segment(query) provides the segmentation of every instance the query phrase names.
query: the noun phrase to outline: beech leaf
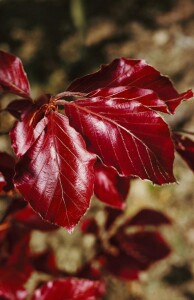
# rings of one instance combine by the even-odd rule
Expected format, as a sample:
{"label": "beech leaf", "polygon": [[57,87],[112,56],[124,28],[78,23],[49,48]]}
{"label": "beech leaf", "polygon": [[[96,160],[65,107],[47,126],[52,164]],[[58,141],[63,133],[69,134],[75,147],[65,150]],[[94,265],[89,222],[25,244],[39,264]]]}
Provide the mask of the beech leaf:
{"label": "beech leaf", "polygon": [[95,175],[94,192],[98,199],[103,202],[109,205],[119,209],[123,209],[125,205],[125,201],[129,190],[130,180],[129,178],[119,176],[115,169],[111,168],[108,168],[101,163],[97,162],[94,169],[95,171]]}
{"label": "beech leaf", "polygon": [[70,121],[70,125],[80,132],[85,139],[89,150],[99,156],[102,161],[106,166],[113,167],[118,171],[121,176],[135,176],[144,179],[148,179],[157,184],[169,183],[175,181],[173,173],[174,148],[168,127],[161,117],[157,113],[146,107],[136,101],[127,101],[124,99],[89,98],[91,99],[78,100],[65,103],[65,111]]}
{"label": "beech leaf", "polygon": [[30,234],[26,233],[21,237],[17,240],[18,236],[12,232],[10,227],[10,234],[7,233],[6,241],[4,241],[3,246],[4,251],[3,252],[1,248],[2,253],[5,251],[5,243],[11,243],[11,247],[7,248],[12,251],[8,257],[7,261],[3,261],[0,268],[0,298],[8,300],[22,300],[26,299],[27,295],[27,291],[24,287],[24,285],[29,278],[33,270],[28,258],[29,254],[29,244]]}
{"label": "beech leaf", "polygon": [[3,110],[7,111],[16,118],[19,119],[21,119],[21,115],[26,111],[32,107],[32,101],[31,101],[28,99],[16,99],[9,103],[5,109]]}
{"label": "beech leaf", "polygon": [[176,91],[168,77],[161,75],[158,71],[148,64],[143,60],[120,58],[121,59],[116,59],[111,63],[106,65],[102,65],[100,70],[96,72],[77,79],[72,82],[68,88],[69,91],[76,92],[89,93],[97,89],[106,88],[104,87],[112,88],[121,86],[142,88],[151,90],[157,94],[159,98],[165,102],[170,112],[173,113],[176,108],[180,103],[184,99],[188,99],[193,97],[193,92],[190,90],[184,93],[180,94]]}
{"label": "beech leaf", "polygon": [[194,173],[194,141],[184,135],[178,133],[174,133],[173,136],[174,141],[175,145],[175,148],[178,153],[187,164]]}
{"label": "beech leaf", "polygon": [[30,88],[28,80],[21,61],[18,57],[2,51],[0,51],[0,90],[4,92],[9,93],[15,94],[20,96],[29,98],[30,96]]}
{"label": "beech leaf", "polygon": [[67,117],[52,110],[49,115],[44,117],[41,121],[45,121],[47,125],[33,144],[25,154],[21,158],[16,167],[16,171],[15,184],[24,197],[39,214],[46,220],[60,226],[64,226],[67,230],[71,231],[89,207],[90,201],[93,191],[94,176],[93,173],[93,165],[95,160],[95,156],[86,151],[84,142],[81,136],[70,126]]}
{"label": "beech leaf", "polygon": [[54,230],[58,229],[58,227],[52,224],[47,222],[40,217],[31,207],[29,204],[27,206],[17,211],[11,215],[11,219],[18,222],[18,223],[22,224],[30,229],[35,230],[47,231]]}
{"label": "beech leaf", "polygon": [[61,300],[65,299],[66,300],[98,300],[102,299],[102,297],[105,291],[105,287],[103,282],[84,279],[68,278],[70,279],[59,279],[52,281],[50,281],[39,289],[35,291],[34,295],[31,300],[51,300],[56,299]]}
{"label": "beech leaf", "polygon": [[145,208],[141,210],[135,215],[126,222],[124,224],[125,227],[134,225],[137,226],[155,226],[167,225],[171,224],[171,222],[169,218],[166,215],[159,211],[149,208]]}

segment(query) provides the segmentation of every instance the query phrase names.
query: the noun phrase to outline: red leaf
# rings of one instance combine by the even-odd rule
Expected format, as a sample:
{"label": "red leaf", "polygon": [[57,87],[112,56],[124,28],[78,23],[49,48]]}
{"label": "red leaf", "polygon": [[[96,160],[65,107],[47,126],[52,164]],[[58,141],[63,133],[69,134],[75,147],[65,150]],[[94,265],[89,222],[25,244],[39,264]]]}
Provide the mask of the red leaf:
{"label": "red leaf", "polygon": [[0,171],[0,192],[1,192],[6,184],[5,178],[4,177]]}
{"label": "red leaf", "polygon": [[31,206],[46,220],[60,226],[65,226],[70,232],[81,218],[88,208],[93,191],[94,176],[93,175],[93,165],[96,157],[86,151],[84,142],[82,138],[73,128],[69,126],[68,119],[61,114],[51,111],[49,115],[41,120],[47,124],[37,140],[26,153],[22,157],[16,167],[16,173],[15,182],[16,186],[20,191],[26,200],[30,202]]}
{"label": "red leaf", "polygon": [[112,255],[108,253],[105,255],[101,257],[99,257],[99,262],[103,267],[105,269],[109,272],[114,276],[119,278],[122,280],[137,280],[139,277],[139,273],[140,271],[137,265],[131,257],[127,255],[123,252],[119,252],[118,254],[114,255]]}
{"label": "red leaf", "polygon": [[88,94],[87,97],[93,98],[94,97],[103,97],[114,99],[120,98],[124,99],[128,101],[137,101],[146,106],[155,110],[161,111],[162,112],[169,113],[168,108],[164,101],[158,98],[157,94],[151,90],[147,89],[142,89],[134,87],[122,86],[118,86],[120,87],[104,88],[98,89]]}
{"label": "red leaf", "polygon": [[14,100],[8,104],[6,108],[3,110],[7,111],[15,117],[15,118],[20,119],[21,119],[22,112],[23,113],[32,107],[32,101],[31,101],[28,99],[16,99],[18,100]]}
{"label": "red leaf", "polygon": [[108,168],[101,163],[97,162],[94,169],[95,171],[95,175],[94,192],[96,196],[97,196],[99,200],[109,205],[119,209],[123,209],[125,205],[124,201],[125,201],[128,193],[129,187],[129,178],[124,177],[120,177],[114,169],[110,168]]}
{"label": "red leaf", "polygon": [[176,150],[183,159],[185,161],[192,171],[194,171],[194,141],[187,137],[181,134],[175,133],[174,132],[173,137],[174,141]]}
{"label": "red leaf", "polygon": [[157,226],[168,224],[172,223],[171,222],[170,219],[161,212],[157,211],[153,209],[147,209],[145,208],[140,211],[134,216],[126,222],[125,223],[123,226],[125,227],[133,225],[144,226],[148,225]]}
{"label": "red leaf", "polygon": [[40,217],[30,206],[29,203],[25,208],[21,209],[13,214],[12,213],[11,219],[16,221],[20,223],[33,230],[37,230],[46,231],[55,230],[59,228],[57,226],[47,222]]}
{"label": "red leaf", "polygon": [[163,76],[155,69],[146,63],[142,60],[137,60],[122,58],[118,59],[115,59],[111,64],[107,65],[103,65],[99,71],[89,75],[87,75],[72,82],[68,88],[69,91],[76,92],[81,92],[88,93],[98,89],[106,87],[110,88],[122,86],[142,88],[151,90],[157,93],[158,97],[165,102],[169,109],[169,111],[173,113],[176,107],[180,104],[181,100],[186,99],[193,97],[193,94],[191,90],[181,94],[178,93],[174,88],[168,77]]}
{"label": "red leaf", "polygon": [[[15,240],[11,248],[11,253],[6,262],[1,266],[0,271],[0,297],[4,297],[9,300],[24,300],[27,296],[27,292],[24,287],[25,282],[26,282],[31,274],[32,270],[32,266],[30,264],[28,260],[29,250],[29,241],[30,235],[27,233],[18,240]],[[11,230],[9,234],[14,235]],[[6,242],[10,242],[8,239]],[[6,238],[9,239],[9,236]]]}
{"label": "red leaf", "polygon": [[91,233],[97,236],[98,234],[99,236],[99,229],[98,225],[96,221],[93,217],[89,217],[82,221],[80,228],[83,233]]}
{"label": "red leaf", "polygon": [[19,158],[26,153],[29,148],[30,148],[40,135],[46,126],[47,124],[47,119],[44,118],[38,122],[34,129],[32,125],[31,124],[33,116],[36,111],[35,107],[33,109],[26,111],[22,116],[22,120],[21,122],[17,122],[15,126],[10,133],[11,140],[12,146],[13,149],[18,158]]}
{"label": "red leaf", "polygon": [[55,256],[52,250],[49,249],[41,253],[36,254],[31,257],[31,259],[33,266],[37,271],[49,274],[51,274],[54,276],[64,275],[63,272],[58,269],[56,261]]}
{"label": "red leaf", "polygon": [[117,222],[118,218],[121,218],[119,217],[123,216],[123,212],[112,208],[111,207],[107,207],[105,208],[106,216],[105,229],[108,230],[109,230],[112,225],[114,226],[114,223]]}
{"label": "red leaf", "polygon": [[175,181],[173,174],[174,149],[170,134],[168,127],[161,117],[155,112],[147,108],[141,104],[135,101],[127,101],[124,99],[111,99],[101,98],[97,100],[95,98],[80,100],[65,103],[65,111],[70,120],[70,124],[78,131],[82,134],[85,139],[90,150],[98,155],[102,160],[105,165],[115,167],[121,176],[137,176],[143,179],[148,179],[158,184],[173,182]]}
{"label": "red leaf", "polygon": [[164,258],[170,254],[170,249],[168,245],[161,235],[157,232],[152,232],[147,231],[143,232],[139,232],[132,234],[127,235],[123,235],[119,233],[112,241],[117,251],[114,255],[109,254],[111,253],[106,252],[100,257],[100,261],[103,261],[103,267],[115,276],[125,280],[131,280],[138,279],[139,272],[147,269],[154,263]]}
{"label": "red leaf", "polygon": [[147,269],[150,265],[159,260],[164,258],[168,255],[169,255],[171,251],[168,245],[164,239],[159,232],[152,232],[147,231],[143,232],[138,232],[133,234],[125,235],[127,236],[118,235],[120,236],[116,237],[120,239],[120,247],[125,253],[131,257],[132,257],[139,267],[139,269]]}
{"label": "red leaf", "polygon": [[105,287],[103,282],[98,281],[94,281],[83,279],[69,278],[71,279],[60,279],[52,281],[49,282],[40,288],[41,289],[36,290],[32,299],[33,300],[51,300],[55,299],[62,300],[62,299],[69,300],[100,300],[103,295],[105,291]]}
{"label": "red leaf", "polygon": [[28,80],[21,61],[19,58],[13,55],[0,51],[0,90],[7,93],[12,93],[20,96],[29,98],[30,96],[30,89]]}
{"label": "red leaf", "polygon": [[[50,98],[50,94],[44,94],[37,99],[35,103],[29,101],[23,106],[21,116],[20,114],[21,121],[16,123],[14,127],[10,133],[11,140],[14,151],[17,156],[20,157],[30,148],[39,136],[44,129],[47,124],[47,120],[44,118],[45,110],[45,105],[43,104],[48,104]],[[20,113],[19,103],[15,103],[16,113]]]}
{"label": "red leaf", "polygon": [[26,280],[26,278],[24,274],[14,270],[10,269],[11,270],[0,269],[0,299],[5,300],[25,300],[27,296],[27,292],[23,285]]}
{"label": "red leaf", "polygon": [[12,156],[5,152],[0,152],[0,171],[5,179],[6,185],[3,186],[3,190],[6,191],[8,191],[14,188],[13,181],[15,164],[15,160]]}

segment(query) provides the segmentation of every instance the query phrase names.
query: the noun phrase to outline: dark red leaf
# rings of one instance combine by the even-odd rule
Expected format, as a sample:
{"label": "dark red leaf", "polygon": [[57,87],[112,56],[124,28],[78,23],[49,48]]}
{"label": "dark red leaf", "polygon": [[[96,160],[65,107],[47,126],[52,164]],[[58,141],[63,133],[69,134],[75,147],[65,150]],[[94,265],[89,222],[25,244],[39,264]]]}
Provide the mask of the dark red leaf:
{"label": "dark red leaf", "polygon": [[95,235],[98,235],[99,233],[99,229],[98,225],[96,221],[93,217],[89,217],[91,218],[85,218],[87,219],[83,220],[80,226],[81,231],[84,233],[91,233]]}
{"label": "dark red leaf", "polygon": [[94,169],[95,171],[95,175],[94,192],[96,196],[97,196],[99,200],[109,205],[119,209],[123,209],[125,205],[125,201],[129,190],[130,180],[129,178],[119,176],[115,169],[111,168],[108,168],[101,163],[97,162]]}
{"label": "dark red leaf", "polygon": [[114,222],[116,222],[119,217],[123,216],[123,212],[109,207],[107,207],[105,208],[106,216],[105,229],[108,230],[109,230],[109,229],[113,224],[114,226]]}
{"label": "dark red leaf", "polygon": [[31,101],[28,99],[18,99],[9,103],[5,109],[3,110],[7,111],[15,117],[15,118],[20,119],[21,119],[22,112],[23,113],[32,107],[32,101]]}
{"label": "dark red leaf", "polygon": [[169,255],[171,251],[168,245],[164,239],[159,232],[152,232],[147,231],[143,232],[137,232],[133,234],[129,234],[124,236],[120,235],[116,237],[120,239],[120,248],[128,255],[132,258],[133,258],[136,263],[139,267],[139,269],[146,269],[153,263],[159,260],[164,258],[168,255]]}
{"label": "dark red leaf", "polygon": [[178,93],[174,88],[168,77],[163,76],[155,69],[149,65],[143,60],[137,60],[122,58],[118,59],[115,59],[111,64],[107,65],[102,65],[101,69],[97,72],[89,75],[87,75],[72,82],[68,88],[68,90],[74,92],[78,92],[89,93],[97,89],[106,88],[104,87],[112,88],[121,86],[134,87],[152,90],[157,94],[159,98],[165,102],[169,109],[169,111],[173,113],[176,107],[180,104],[181,100],[186,99],[193,97],[193,94],[191,90],[181,94]]}
{"label": "dark red leaf", "polygon": [[18,210],[18,211],[11,215],[11,219],[20,223],[33,230],[37,230],[46,231],[55,230],[59,228],[57,226],[47,222],[40,217],[31,207],[28,203],[28,205],[22,209]]}
{"label": "dark red leaf", "polygon": [[31,261],[34,268],[37,271],[53,275],[54,276],[65,275],[63,272],[58,269],[55,256],[52,250],[49,249],[41,253],[38,253],[32,256],[31,257]]}
{"label": "dark red leaf", "polygon": [[67,118],[61,114],[51,111],[49,115],[40,121],[47,124],[37,140],[26,153],[22,157],[16,167],[16,173],[15,182],[16,186],[20,191],[26,200],[30,202],[31,206],[46,220],[60,226],[64,226],[67,230],[71,231],[81,218],[88,208],[93,191],[94,178],[93,173],[93,165],[95,160],[95,156],[86,151],[84,142],[81,136],[70,126]]}
{"label": "dark red leaf", "polygon": [[0,268],[0,296],[4,297],[9,300],[22,300],[27,298],[27,292],[24,287],[25,282],[26,282],[31,274],[32,270],[32,266],[30,264],[28,260],[29,252],[29,240],[30,236],[28,232],[20,239],[15,241],[15,244],[13,244],[11,249],[11,253],[7,260]]}
{"label": "dark red leaf", "polygon": [[140,211],[134,216],[126,222],[125,223],[123,226],[127,227],[128,226],[134,225],[143,226],[151,225],[156,227],[157,226],[168,224],[171,224],[171,222],[169,218],[161,212],[157,211],[153,209],[147,209],[145,208]]}
{"label": "dark red leaf", "polygon": [[[5,221],[6,222],[1,223],[0,226],[0,248],[2,245],[2,241],[4,244],[4,241],[8,232],[9,228],[9,223]],[[0,263],[2,258],[3,257],[0,257]]]}
{"label": "dark red leaf", "polygon": [[105,292],[105,288],[104,283],[103,283],[99,281],[93,281],[85,279],[81,279],[71,278],[69,279],[60,279],[52,281],[49,282],[40,288],[41,289],[36,290],[32,299],[33,300],[51,300],[55,299],[60,300],[100,300]]}
{"label": "dark red leaf", "polygon": [[76,272],[76,277],[89,279],[92,280],[99,280],[103,278],[101,271],[102,270],[100,270],[94,266],[93,266],[92,262],[88,261],[90,262],[84,264],[81,269]]}
{"label": "dark red leaf", "polygon": [[17,197],[12,197],[11,201],[8,206],[5,212],[4,213],[4,218],[7,219],[9,218],[8,222],[9,221],[10,223],[10,218],[11,220],[13,214],[19,210],[21,210],[26,207],[27,203],[22,197],[15,196]]}
{"label": "dark red leaf", "polygon": [[20,157],[26,153],[27,151],[33,144],[40,135],[42,131],[43,131],[47,124],[47,119],[44,118],[40,120],[34,128],[32,125],[32,119],[36,111],[36,108],[32,107],[32,109],[26,111],[22,116],[22,120],[21,122],[17,122],[16,124],[10,133],[11,140],[12,144],[12,147],[15,153],[18,157]]}
{"label": "dark red leaf", "polygon": [[134,87],[122,86],[117,86],[119,87],[105,88],[101,88],[89,93],[89,94],[86,96],[91,98],[104,97],[108,98],[113,99],[121,98],[126,100],[127,101],[137,101],[146,106],[155,110],[161,111],[162,112],[169,113],[168,108],[168,107],[163,100],[159,99],[157,94],[151,90],[147,89],[142,89]]}
{"label": "dark red leaf", "polygon": [[0,192],[1,192],[6,184],[5,178],[4,177],[2,173],[0,171]]}
{"label": "dark red leaf", "polygon": [[3,190],[6,191],[8,191],[14,188],[13,181],[15,164],[15,160],[12,156],[5,152],[0,152],[0,171],[5,179],[6,185],[3,186]]}
{"label": "dark red leaf", "polygon": [[174,141],[176,150],[183,159],[185,161],[192,171],[194,171],[194,141],[187,137],[181,134],[175,133],[174,132],[173,137]]}
{"label": "dark red leaf", "polygon": [[79,132],[83,135],[91,152],[96,153],[102,160],[105,165],[112,167],[118,170],[119,174],[123,176],[137,176],[143,179],[148,179],[158,184],[173,182],[175,181],[173,174],[174,149],[169,130],[167,125],[157,113],[137,102],[133,101],[127,101],[124,99],[110,99],[102,98],[98,99],[92,98],[91,99],[77,100],[73,102],[65,102],[65,111],[70,120],[70,124]]}
{"label": "dark red leaf", "polygon": [[[50,94],[42,94],[34,103],[30,101],[23,106],[21,115],[20,116],[21,121],[16,123],[14,127],[10,133],[12,144],[12,146],[17,156],[20,157],[29,149],[39,136],[44,129],[47,124],[44,116],[46,108],[44,104],[48,104],[50,98]],[[17,109],[17,113],[20,113],[19,108],[16,102]]]}
{"label": "dark red leaf", "polygon": [[7,93],[12,93],[20,96],[29,98],[30,96],[30,88],[28,80],[21,61],[18,57],[15,56],[2,51],[0,51],[0,90]]}
{"label": "dark red leaf", "polygon": [[109,272],[114,276],[119,278],[122,280],[138,280],[140,271],[136,263],[131,257],[127,255],[123,252],[119,252],[118,254],[112,255],[108,253],[105,255],[101,257],[99,257],[99,262],[103,267],[105,269]]}
{"label": "dark red leaf", "polygon": [[168,245],[161,235],[157,232],[148,232],[139,232],[132,234],[127,235],[123,235],[117,234],[117,239],[112,239],[113,245],[116,246],[116,251],[115,255],[106,252],[99,258],[102,263],[103,267],[115,276],[125,280],[131,280],[138,279],[139,273],[140,271],[148,269],[152,264],[164,258],[170,254],[170,249]]}

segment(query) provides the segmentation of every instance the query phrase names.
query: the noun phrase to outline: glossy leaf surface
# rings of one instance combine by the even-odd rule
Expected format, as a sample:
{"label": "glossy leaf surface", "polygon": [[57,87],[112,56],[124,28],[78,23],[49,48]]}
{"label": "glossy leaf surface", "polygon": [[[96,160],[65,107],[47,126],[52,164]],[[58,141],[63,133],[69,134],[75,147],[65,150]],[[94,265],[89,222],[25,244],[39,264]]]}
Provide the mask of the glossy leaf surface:
{"label": "glossy leaf surface", "polygon": [[90,98],[92,99],[77,100],[73,102],[65,102],[65,111],[69,119],[72,126],[83,135],[91,152],[96,153],[102,160],[105,165],[114,167],[118,171],[120,175],[127,176],[137,176],[143,179],[148,179],[158,184],[174,182],[173,169],[174,149],[169,130],[167,125],[158,114],[135,101],[126,101],[122,99]]}
{"label": "glossy leaf surface", "polygon": [[16,123],[14,127],[10,133],[10,135],[12,143],[12,147],[15,153],[18,158],[25,154],[27,150],[31,147],[36,140],[44,129],[47,124],[47,119],[43,118],[37,123],[35,127],[32,126],[32,121],[35,111],[36,113],[36,109],[32,106],[30,110],[28,110],[22,114],[22,118],[21,121],[16,122]]}
{"label": "glossy leaf surface", "polygon": [[30,96],[30,89],[28,80],[21,61],[18,57],[15,56],[2,51],[0,51],[0,90],[4,92],[9,93],[15,94],[20,96],[29,98]]}
{"label": "glossy leaf surface", "polygon": [[190,90],[180,95],[174,88],[168,77],[163,76],[155,69],[149,65],[143,60],[137,60],[122,58],[119,59],[116,59],[111,63],[107,65],[102,65],[101,69],[93,74],[87,75],[72,82],[68,88],[69,91],[78,92],[89,93],[97,89],[108,87],[108,88],[112,88],[121,86],[134,87],[152,90],[156,93],[161,100],[163,100],[168,107],[169,111],[173,113],[175,109],[180,103],[184,99],[188,99],[194,96]]}
{"label": "glossy leaf surface", "polygon": [[20,121],[17,122],[11,131],[10,134],[12,145],[12,147],[15,152],[16,156],[20,157],[29,149],[39,136],[45,127],[47,123],[47,121],[44,117],[45,112],[46,108],[45,104],[48,104],[50,98],[50,94],[43,94],[33,103],[32,101],[24,99],[23,102],[25,103],[21,109],[20,102],[22,100],[18,100],[11,102],[8,106],[8,111],[11,107],[12,114],[14,110],[15,116],[20,116]]}
{"label": "glossy leaf surface", "polygon": [[119,209],[123,209],[125,205],[125,201],[129,190],[130,179],[125,177],[120,177],[116,171],[112,168],[108,168],[101,163],[99,162],[95,164],[95,175],[94,192],[96,196],[97,196],[99,200],[109,205]]}
{"label": "glossy leaf surface", "polygon": [[175,148],[176,150],[183,159],[185,161],[192,171],[194,171],[194,141],[191,139],[181,134],[175,133],[173,136],[175,144]]}
{"label": "glossy leaf surface", "polygon": [[81,218],[88,208],[93,191],[94,176],[93,175],[93,164],[96,157],[86,151],[84,142],[82,138],[73,128],[69,126],[68,119],[64,116],[56,112],[51,111],[49,115],[41,120],[46,122],[46,126],[36,141],[20,160],[16,167],[16,173],[15,182],[16,186],[20,191],[26,200],[30,202],[31,206],[45,219],[57,225],[64,226],[67,230],[71,231]]}
{"label": "glossy leaf surface", "polygon": [[34,298],[33,296],[32,300],[54,300],[52,299],[62,300],[66,299],[67,300],[100,300],[103,294],[104,294],[105,288],[103,283],[99,281],[94,281],[83,279],[69,278],[71,279],[60,279],[53,281],[51,281],[46,284],[39,289],[35,291]]}
{"label": "glossy leaf surface", "polygon": [[126,100],[127,101],[137,101],[142,104],[146,106],[155,110],[167,113],[169,113],[168,108],[164,101],[160,99],[156,93],[151,90],[147,89],[143,89],[134,87],[126,86],[117,86],[119,87],[105,88],[101,88],[89,93],[87,96],[90,98],[94,98],[101,97],[113,99],[121,98]]}

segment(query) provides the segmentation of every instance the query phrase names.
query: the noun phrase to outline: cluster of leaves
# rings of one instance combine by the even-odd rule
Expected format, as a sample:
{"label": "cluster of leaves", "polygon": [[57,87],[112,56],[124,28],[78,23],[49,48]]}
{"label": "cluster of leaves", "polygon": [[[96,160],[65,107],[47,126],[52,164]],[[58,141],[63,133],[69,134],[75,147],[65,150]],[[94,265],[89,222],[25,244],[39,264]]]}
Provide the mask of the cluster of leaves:
{"label": "cluster of leaves", "polygon": [[[117,59],[110,64],[104,66],[97,72],[75,80],[66,91],[56,95],[44,94],[35,100],[31,100],[28,80],[20,60],[13,55],[0,51],[0,90],[2,94],[10,93],[20,96],[4,109],[18,119],[10,133],[12,146],[17,160],[6,153],[0,153],[0,191],[11,196],[12,200],[0,226],[0,295],[4,299],[26,299],[27,292],[23,286],[33,271],[37,270],[53,275],[56,279],[42,286],[35,291],[31,299],[51,299],[57,294],[69,293],[66,299],[98,299],[104,294],[105,288],[102,275],[107,272],[123,280],[137,279],[140,271],[145,270],[153,263],[167,256],[170,252],[169,246],[157,230],[158,226],[171,223],[162,213],[151,210],[143,210],[133,217],[124,221],[120,226],[115,225],[122,214],[129,188],[131,178],[137,177],[150,180],[159,185],[176,181],[173,172],[174,151],[177,151],[193,170],[194,163],[193,159],[194,143],[191,139],[179,133],[172,133],[160,113],[173,114],[182,100],[190,99],[194,93],[190,90],[181,94],[176,91],[169,79],[141,60]],[[35,257],[30,253],[29,242],[32,230],[55,230],[59,226],[65,227],[70,233],[89,207],[93,192],[103,202],[115,208],[106,210],[106,220],[102,229],[94,218],[85,219],[81,226],[84,234],[93,234],[96,238],[95,257],[71,278],[57,269],[53,253],[47,252]],[[14,277],[18,278],[14,282],[10,279]],[[98,270],[93,265],[94,263],[98,265]]]}
{"label": "cluster of leaves", "polygon": [[[50,300],[57,296],[58,299],[63,299],[65,294],[65,299],[86,300],[92,299],[96,300],[101,299],[106,290],[104,279],[108,273],[122,280],[133,280],[138,279],[140,271],[146,270],[154,263],[166,257],[171,251],[169,246],[159,232],[157,228],[162,225],[168,225],[172,222],[165,215],[152,209],[144,209],[132,217],[123,219],[123,222],[118,222],[123,216],[122,210],[117,210],[110,208],[106,208],[104,212],[105,216],[105,221],[103,225],[99,225],[94,217],[87,218],[81,224],[82,235],[89,234],[95,235],[95,249],[93,257],[84,262],[81,268],[77,270],[74,274],[61,271],[57,266],[55,255],[52,249],[48,248],[42,252],[37,253],[33,253],[30,248],[30,238],[34,230],[44,231],[42,232],[56,231],[58,227],[44,221],[18,193],[17,191],[12,189],[9,193],[1,190],[1,194],[9,198],[10,204],[5,213],[0,225],[0,298],[6,300],[22,300],[26,299],[39,300]],[[37,281],[35,289],[30,296],[28,291],[24,286],[34,272],[39,272],[49,275],[50,279],[48,282],[42,281]],[[4,185],[8,190],[8,184]]]}

